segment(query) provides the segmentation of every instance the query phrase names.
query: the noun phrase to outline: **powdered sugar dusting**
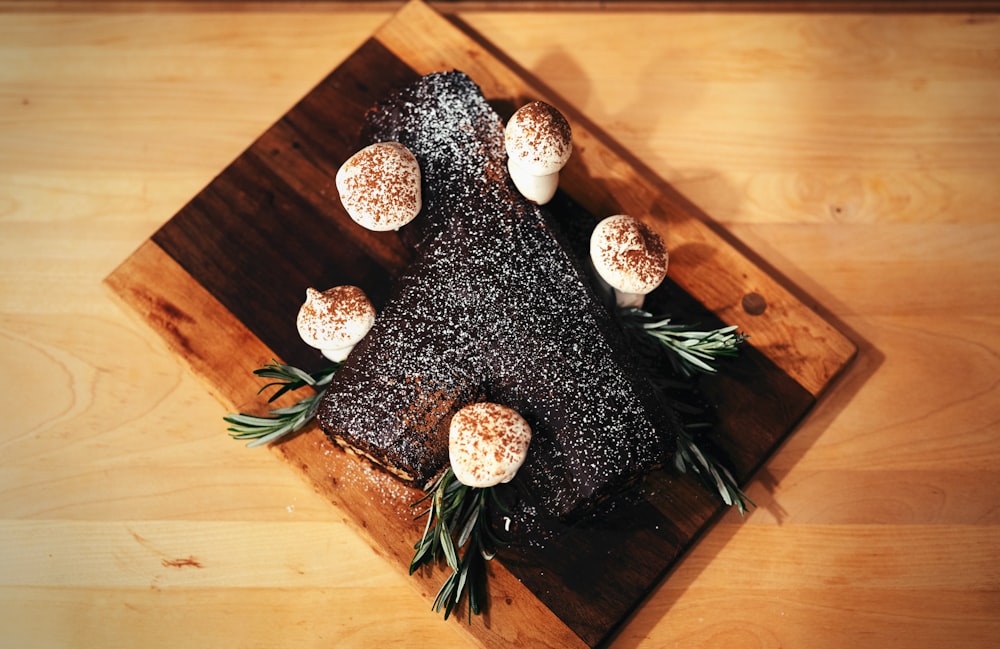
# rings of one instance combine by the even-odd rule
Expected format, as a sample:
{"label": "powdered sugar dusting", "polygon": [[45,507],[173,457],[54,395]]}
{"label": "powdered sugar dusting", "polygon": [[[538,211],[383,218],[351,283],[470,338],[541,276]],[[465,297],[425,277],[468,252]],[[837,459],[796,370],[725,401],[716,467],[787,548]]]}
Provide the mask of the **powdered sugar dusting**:
{"label": "powdered sugar dusting", "polygon": [[[663,459],[667,445],[658,429],[662,422],[648,390],[627,360],[617,325],[595,296],[579,260],[570,256],[544,212],[521,197],[507,175],[502,124],[471,81],[461,72],[431,75],[378,105],[370,112],[366,138],[403,142],[419,160],[424,180],[424,210],[410,227],[419,229],[418,255],[366,337],[331,382],[318,415],[325,430],[423,486],[448,464],[448,425],[454,412],[472,401],[490,401],[508,406],[522,415],[534,432],[526,461],[514,480],[548,517],[571,515]],[[536,506],[526,500],[512,516],[530,516]]]}

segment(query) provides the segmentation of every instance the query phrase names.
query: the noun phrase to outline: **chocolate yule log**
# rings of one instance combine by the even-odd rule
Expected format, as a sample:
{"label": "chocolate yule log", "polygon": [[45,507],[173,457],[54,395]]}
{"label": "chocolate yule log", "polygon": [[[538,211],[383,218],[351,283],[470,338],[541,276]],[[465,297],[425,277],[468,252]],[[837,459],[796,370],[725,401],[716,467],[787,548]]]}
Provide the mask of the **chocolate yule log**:
{"label": "chocolate yule log", "polygon": [[617,318],[596,292],[584,261],[573,255],[551,215],[519,193],[508,174],[503,122],[468,76],[459,71],[431,74],[387,97],[369,111],[359,148],[379,141],[401,143],[417,157],[422,177],[421,213],[404,230],[417,251],[414,262],[399,279],[367,336],[357,344],[328,387],[316,416],[328,436],[402,478],[424,487],[448,465],[448,426],[453,414],[468,403],[487,400],[513,408],[530,424],[533,436],[526,461],[510,486],[518,501],[511,516],[574,517],[652,468],[663,464],[675,447],[676,421],[639,368]]}

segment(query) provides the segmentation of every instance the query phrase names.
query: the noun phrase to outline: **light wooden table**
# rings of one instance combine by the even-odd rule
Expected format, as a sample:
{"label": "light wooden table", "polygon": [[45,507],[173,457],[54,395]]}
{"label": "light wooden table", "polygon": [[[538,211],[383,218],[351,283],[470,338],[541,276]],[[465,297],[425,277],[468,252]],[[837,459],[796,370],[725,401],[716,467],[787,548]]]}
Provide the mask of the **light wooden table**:
{"label": "light wooden table", "polygon": [[[817,301],[861,346],[856,363],[748,488],[759,508],[746,518],[725,517],[651,597],[616,640],[614,647],[901,647],[988,647],[1000,637],[1000,33],[998,16],[637,11],[491,11],[473,7],[458,17],[544,81]],[[100,280],[388,17],[394,5],[89,5],[0,4],[0,578],[0,647],[457,647],[470,645],[459,624],[441,622],[398,573],[356,536],[336,510],[265,450],[247,450],[226,436],[220,405],[137,319],[117,307]]]}

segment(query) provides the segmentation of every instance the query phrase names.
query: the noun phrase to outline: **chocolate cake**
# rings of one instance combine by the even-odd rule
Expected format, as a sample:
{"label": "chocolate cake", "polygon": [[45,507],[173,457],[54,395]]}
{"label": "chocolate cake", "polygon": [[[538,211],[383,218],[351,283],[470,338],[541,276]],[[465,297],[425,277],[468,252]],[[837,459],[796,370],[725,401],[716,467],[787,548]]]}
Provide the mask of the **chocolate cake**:
{"label": "chocolate cake", "polygon": [[448,465],[448,424],[453,413],[471,401],[486,400],[512,407],[529,422],[534,433],[525,463],[511,484],[521,509],[556,518],[574,517],[664,460],[674,447],[673,418],[639,370],[617,320],[595,291],[584,262],[574,255],[549,213],[521,196],[507,174],[502,121],[470,78],[461,72],[429,74],[370,109],[359,147],[381,141],[401,142],[418,158],[422,175],[423,206],[420,215],[401,232],[416,248],[415,262],[399,280],[370,332],[355,348],[331,381],[316,416],[328,437],[423,488]]}

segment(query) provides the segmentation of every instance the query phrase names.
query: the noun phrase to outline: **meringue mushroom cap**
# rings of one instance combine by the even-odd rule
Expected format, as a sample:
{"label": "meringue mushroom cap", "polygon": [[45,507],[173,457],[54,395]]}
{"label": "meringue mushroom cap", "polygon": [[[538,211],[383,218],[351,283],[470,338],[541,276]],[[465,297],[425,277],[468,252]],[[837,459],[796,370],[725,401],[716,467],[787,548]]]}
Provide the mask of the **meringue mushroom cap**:
{"label": "meringue mushroom cap", "polygon": [[534,175],[527,172],[520,167],[513,158],[508,158],[508,168],[511,178],[519,192],[527,199],[539,205],[544,205],[552,199],[558,187],[559,179],[559,172],[543,175]]}
{"label": "meringue mushroom cap", "polygon": [[421,173],[418,161],[408,148],[398,142],[379,142],[365,147],[350,157],[338,170],[335,180],[342,204],[352,219],[361,226],[374,231],[396,230],[413,220],[422,208]]}
{"label": "meringue mushroom cap", "polygon": [[465,406],[453,415],[449,430],[449,456],[452,469],[457,479],[467,486],[480,488],[492,486],[510,481],[525,461],[532,434],[530,426],[521,415],[511,408],[491,402],[477,402]]}
{"label": "meringue mushroom cap", "polygon": [[617,291],[630,294],[646,295],[660,285],[666,276],[669,257],[666,247],[661,237],[647,225],[632,217],[620,214],[607,217],[597,224],[591,235],[590,244],[591,261],[599,276]]}
{"label": "meringue mushroom cap", "polygon": [[375,309],[363,291],[359,287],[346,285],[334,287],[321,292],[313,288],[306,289],[306,300],[299,310],[296,321],[298,333],[305,343],[312,347],[322,350],[331,350],[353,346],[363,338],[373,325],[375,317]]}
{"label": "meringue mushroom cap", "polygon": [[528,173],[532,175],[544,176],[557,172],[566,164],[572,152],[572,134],[570,124],[558,110],[545,102],[534,101],[519,108],[510,119],[505,128],[505,148],[509,158]]}

